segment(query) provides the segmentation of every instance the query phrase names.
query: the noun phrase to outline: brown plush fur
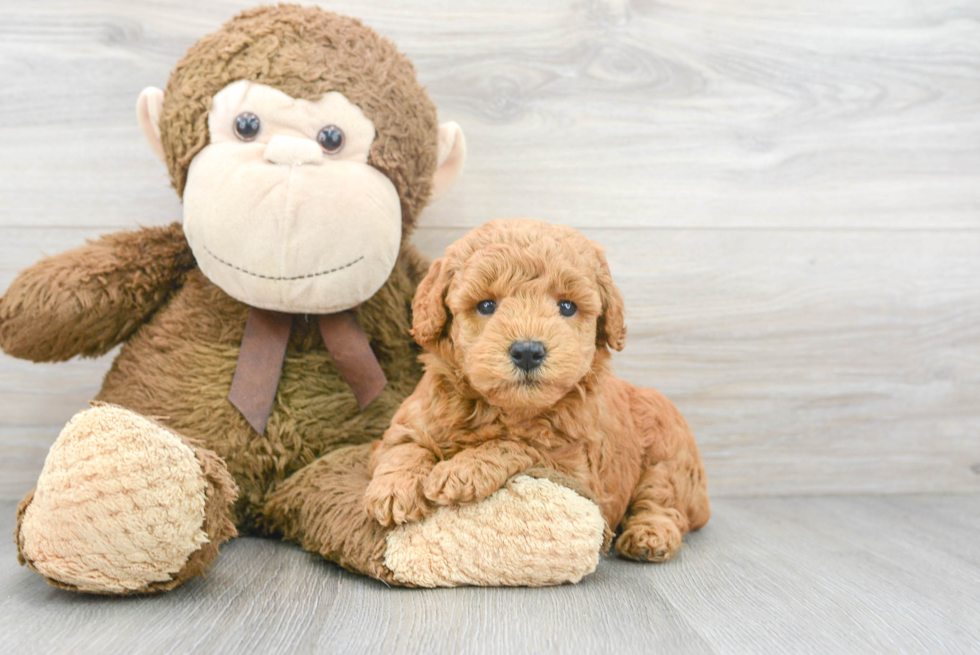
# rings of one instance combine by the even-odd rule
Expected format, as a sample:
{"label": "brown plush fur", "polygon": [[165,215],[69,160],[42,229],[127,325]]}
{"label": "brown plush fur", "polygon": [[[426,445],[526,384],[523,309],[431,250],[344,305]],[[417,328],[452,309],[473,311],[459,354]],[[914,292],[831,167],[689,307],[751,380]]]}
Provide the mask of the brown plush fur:
{"label": "brown plush fur", "polygon": [[38,362],[65,361],[76,355],[93,357],[104,354],[131,336],[168,298],[196,263],[178,222],[168,226],[111,234],[89,244],[41,261],[20,273],[0,301],[0,343],[7,354]]}
{"label": "brown plush fur", "polygon": [[382,435],[394,410],[411,391],[421,374],[410,338],[410,308],[408,304],[424,264],[412,246],[405,246],[396,268],[382,289],[358,309],[359,317],[389,382],[383,393],[361,413],[349,385],[343,380],[323,343],[315,319],[296,315],[273,411],[264,435],[257,434],[227,400],[249,309],[217,288],[196,269],[187,274],[183,286],[157,314],[124,346],[106,377],[98,399],[122,405],[145,415],[166,417],[163,422],[184,435],[199,440],[223,459],[241,491],[235,514],[236,523],[246,532],[255,531],[265,495],[280,481],[340,445],[364,442]]}
{"label": "brown plush fur", "polygon": [[[315,319],[296,315],[273,413],[264,436],[257,435],[227,399],[249,308],[210,283],[196,267],[185,268],[190,253],[178,223],[166,228],[152,228],[110,235],[85,246],[38,262],[18,276],[0,301],[0,344],[6,353],[35,361],[62,361],[77,355],[103,353],[125,340],[96,400],[117,404],[147,416],[155,416],[183,436],[203,443],[224,461],[241,490],[235,514],[236,523],[247,532],[255,528],[265,494],[280,481],[339,445],[366,442],[379,437],[389,425],[390,417],[422,375],[411,336],[411,299],[427,263],[412,245],[404,245],[395,268],[384,287],[358,309],[359,317],[389,382],[381,396],[362,412],[323,344]],[[99,265],[94,271],[91,262],[122,262],[134,251],[149,259],[157,249],[169,254],[145,270],[125,264],[114,270]],[[55,287],[44,281],[59,280]],[[171,254],[183,250],[186,256]]]}
{"label": "brown plush fur", "polygon": [[[211,542],[194,554],[172,582],[141,591],[161,591],[203,571],[235,528],[244,533],[280,534],[301,541],[307,548],[369,574],[385,577],[377,546],[384,533],[360,511],[367,453],[359,460],[341,446],[366,443],[381,436],[396,409],[422,376],[411,336],[411,298],[429,263],[405,240],[393,271],[381,289],[357,310],[389,385],[363,413],[324,345],[314,318],[296,315],[273,411],[264,435],[258,435],[227,399],[249,308],[208,282],[196,265],[179,223],[169,226],[113,234],[66,253],[44,259],[20,274],[0,301],[0,347],[10,355],[37,361],[61,361],[78,355],[95,356],[123,344],[97,398],[155,418],[194,445],[210,486],[206,526]],[[272,86],[296,98],[315,99],[335,89],[362,108],[378,131],[368,162],[390,178],[401,196],[405,236],[429,197],[437,153],[436,109],[416,80],[413,65],[388,42],[357,21],[317,9],[285,5],[248,10],[193,46],[174,72],[167,89],[161,125],[164,150],[176,190],[181,193],[190,161],[207,143],[207,114],[213,94],[235,79],[248,79]],[[286,500],[298,498],[314,509],[339,502],[337,514],[286,510]],[[278,504],[265,507],[270,494],[284,481]],[[224,507],[236,494],[238,499],[231,512]],[[335,477],[324,487],[322,471]]]}
{"label": "brown plush fur", "polygon": [[245,10],[214,33],[199,40],[173,70],[166,89],[161,126],[161,136],[174,187],[182,195],[190,162],[208,143],[207,117],[213,95],[232,81],[247,80],[268,85],[298,99],[317,100],[328,91],[340,91],[372,121],[378,133],[367,161],[390,179],[400,195],[406,236],[429,198],[437,153],[437,110],[417,80],[413,63],[396,50],[395,45],[355,19],[308,7],[283,5]]}
{"label": "brown plush fur", "polygon": [[[480,501],[501,488],[510,477],[536,466],[549,467],[580,481],[593,492],[609,526],[623,528],[614,546],[622,556],[659,562],[675,555],[685,533],[706,524],[710,513],[703,466],[690,430],[677,409],[656,390],[633,387],[610,372],[608,346],[621,350],[624,342],[623,304],[601,249],[572,229],[529,220],[494,221],[475,230],[447,250],[445,257],[435,262],[419,288],[414,302],[414,334],[425,349],[425,375],[414,393],[402,405],[382,440],[376,443],[369,466],[373,476],[365,497],[365,509],[384,526],[422,519],[437,506]],[[510,345],[519,340],[538,340],[548,351],[541,368],[525,374],[509,358]],[[476,304],[489,299],[499,303],[492,317],[478,314]],[[572,300],[579,309],[573,317],[561,316],[557,301]]]}
{"label": "brown plush fur", "polygon": [[370,479],[366,469],[370,453],[370,443],[340,449],[306,467],[282,483],[267,499],[265,510],[269,523],[278,526],[286,539],[300,543],[307,551],[316,552],[350,570],[367,574],[393,584],[399,584],[384,562],[388,530],[371,519],[363,510],[363,496]]}

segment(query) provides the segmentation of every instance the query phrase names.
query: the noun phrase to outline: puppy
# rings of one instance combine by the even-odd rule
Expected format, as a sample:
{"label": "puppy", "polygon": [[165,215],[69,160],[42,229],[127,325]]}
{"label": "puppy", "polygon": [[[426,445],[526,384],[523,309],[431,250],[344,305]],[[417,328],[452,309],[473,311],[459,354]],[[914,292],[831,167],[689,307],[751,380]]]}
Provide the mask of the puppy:
{"label": "puppy", "polygon": [[676,555],[685,533],[705,525],[710,515],[704,468],[690,429],[676,408],[656,390],[635,387],[611,374],[609,349],[622,350],[626,333],[622,297],[613,283],[602,248],[571,228],[523,219],[490,221],[448,248],[444,257],[436,260],[414,296],[413,336],[423,348],[424,378],[395,414],[392,425],[374,446],[369,466],[373,477],[364,498],[367,512],[385,526],[419,520],[439,506],[479,502],[499,489],[512,477],[533,468],[549,467],[586,485],[598,503],[609,528],[621,528],[614,546],[622,556],[643,561],[664,561]]}

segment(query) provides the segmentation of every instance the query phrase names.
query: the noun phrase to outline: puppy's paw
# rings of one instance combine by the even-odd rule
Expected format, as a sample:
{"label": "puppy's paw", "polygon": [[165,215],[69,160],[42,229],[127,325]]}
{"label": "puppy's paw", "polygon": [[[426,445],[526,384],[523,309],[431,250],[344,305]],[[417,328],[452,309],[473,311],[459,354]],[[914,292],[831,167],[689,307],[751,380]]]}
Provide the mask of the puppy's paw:
{"label": "puppy's paw", "polygon": [[677,553],[682,544],[682,534],[676,523],[666,516],[655,516],[631,521],[617,539],[615,543],[615,549],[621,556],[631,559],[650,562],[663,562],[673,558]]}
{"label": "puppy's paw", "polygon": [[369,484],[365,493],[364,506],[366,513],[384,526],[400,525],[405,523],[421,520],[432,511],[422,491],[426,479],[424,475],[419,475],[411,472],[399,471],[375,476]]}
{"label": "puppy's paw", "polygon": [[462,458],[458,457],[440,462],[432,470],[424,486],[424,496],[437,505],[448,505],[478,502],[490,496],[504,485],[508,478],[507,471],[497,464],[473,458]]}

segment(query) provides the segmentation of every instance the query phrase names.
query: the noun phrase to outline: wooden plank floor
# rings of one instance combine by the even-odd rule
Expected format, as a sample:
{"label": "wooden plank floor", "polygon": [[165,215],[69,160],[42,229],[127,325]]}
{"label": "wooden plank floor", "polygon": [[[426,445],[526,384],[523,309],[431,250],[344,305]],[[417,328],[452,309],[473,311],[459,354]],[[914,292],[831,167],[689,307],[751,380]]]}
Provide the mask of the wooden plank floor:
{"label": "wooden plank floor", "polygon": [[[410,590],[393,588],[350,574],[291,545],[251,538],[232,541],[224,550],[210,576],[164,596],[117,599],[81,596],[49,587],[34,573],[15,565],[13,544],[0,544],[0,653],[324,653],[616,653],[650,655],[656,653],[980,653],[980,497],[971,495],[888,496],[733,499],[717,500],[711,524],[690,538],[679,559],[660,566],[609,559],[579,585],[540,589],[486,589]],[[0,532],[10,534],[13,506],[0,503]]]}

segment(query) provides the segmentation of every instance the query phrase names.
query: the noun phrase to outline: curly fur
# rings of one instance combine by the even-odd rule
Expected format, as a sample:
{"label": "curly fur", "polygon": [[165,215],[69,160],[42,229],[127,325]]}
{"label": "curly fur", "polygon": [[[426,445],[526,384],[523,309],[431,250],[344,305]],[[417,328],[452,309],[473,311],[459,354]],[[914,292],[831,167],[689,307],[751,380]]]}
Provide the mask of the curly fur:
{"label": "curly fur", "polygon": [[[497,221],[475,230],[450,247],[419,286],[413,306],[413,333],[424,349],[425,375],[413,394],[401,406],[384,438],[376,443],[369,466],[373,476],[364,500],[367,512],[385,526],[423,519],[439,506],[480,501],[497,491],[513,476],[535,466],[549,467],[582,482],[595,495],[609,527],[623,530],[614,544],[620,555],[657,562],[675,556],[684,534],[705,524],[710,514],[704,469],[690,429],[676,408],[656,390],[639,388],[615,377],[609,368],[609,348],[622,349],[625,337],[623,300],[614,285],[602,249],[572,229],[531,220]],[[509,359],[510,344],[527,339],[542,341],[548,352],[540,368],[525,374]],[[483,317],[474,309],[481,300],[497,301],[495,314]],[[579,310],[571,318],[559,314],[558,300],[572,300]]]}

